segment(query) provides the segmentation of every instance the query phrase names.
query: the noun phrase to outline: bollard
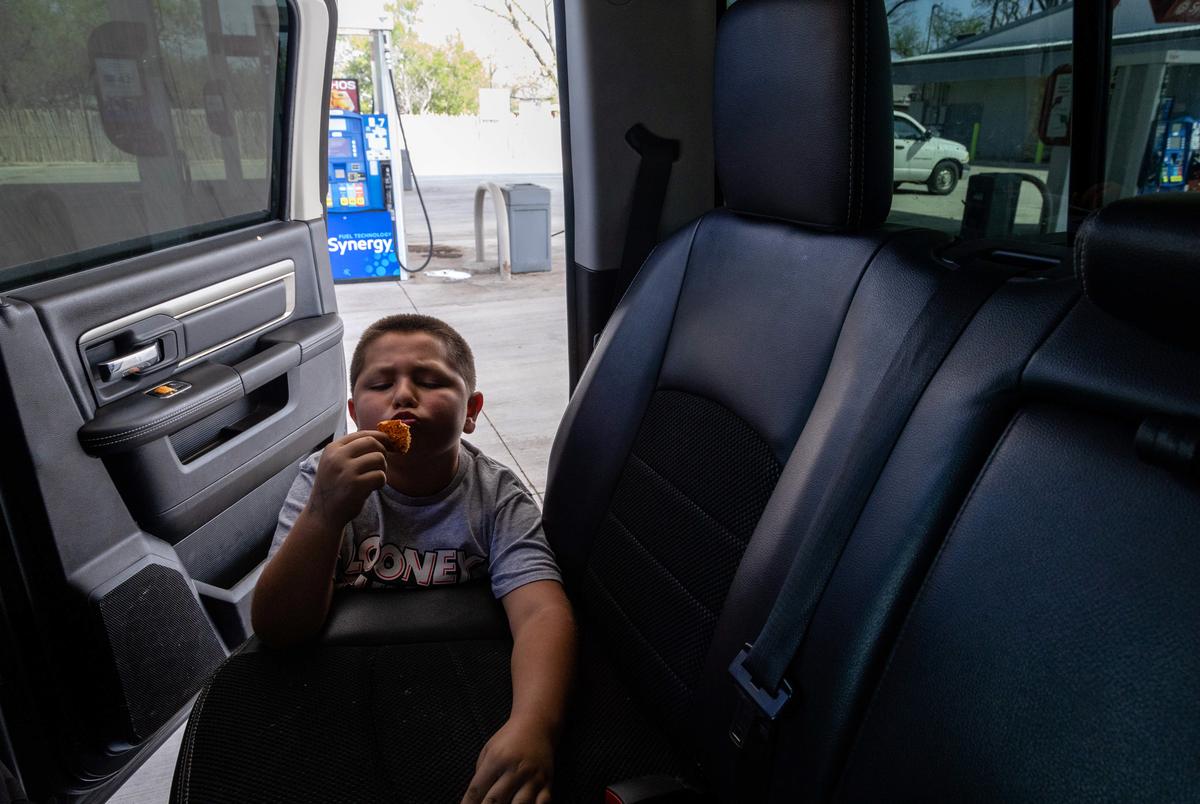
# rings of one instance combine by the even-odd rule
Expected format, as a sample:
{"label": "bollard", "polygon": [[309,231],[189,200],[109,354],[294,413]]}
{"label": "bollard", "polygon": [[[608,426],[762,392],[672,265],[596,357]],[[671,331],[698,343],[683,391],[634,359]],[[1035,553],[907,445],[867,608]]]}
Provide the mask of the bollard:
{"label": "bollard", "polygon": [[502,278],[506,279],[511,276],[511,253],[509,243],[508,214],[505,196],[498,185],[492,182],[480,182],[476,189],[474,201],[475,262],[484,262],[483,223],[483,204],[485,196],[490,192],[492,197],[494,209],[496,214],[498,249],[497,261]]}

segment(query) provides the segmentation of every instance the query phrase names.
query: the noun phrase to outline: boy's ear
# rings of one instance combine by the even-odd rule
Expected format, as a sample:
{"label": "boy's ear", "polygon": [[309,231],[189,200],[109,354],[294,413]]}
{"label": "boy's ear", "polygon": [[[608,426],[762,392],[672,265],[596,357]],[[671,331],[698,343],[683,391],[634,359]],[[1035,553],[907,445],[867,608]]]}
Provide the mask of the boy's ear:
{"label": "boy's ear", "polygon": [[482,411],[484,399],[481,392],[475,391],[468,398],[466,416],[463,428],[463,433],[468,434],[472,433],[475,429],[476,425],[476,420]]}
{"label": "boy's ear", "polygon": [[356,415],[355,404],[353,398],[349,398],[347,402],[349,416],[354,422],[357,427],[358,425],[357,417]]}

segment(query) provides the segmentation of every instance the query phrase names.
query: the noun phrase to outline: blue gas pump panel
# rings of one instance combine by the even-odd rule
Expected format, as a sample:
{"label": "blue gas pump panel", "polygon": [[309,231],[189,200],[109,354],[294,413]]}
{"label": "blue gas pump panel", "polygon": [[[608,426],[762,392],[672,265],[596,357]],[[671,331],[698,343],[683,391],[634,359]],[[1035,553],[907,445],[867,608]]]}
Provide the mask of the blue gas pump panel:
{"label": "blue gas pump panel", "polygon": [[1189,167],[1194,158],[1200,151],[1200,123],[1191,117],[1179,117],[1168,122],[1158,174],[1158,190],[1163,191],[1184,190],[1187,184]]}
{"label": "blue gas pump panel", "polygon": [[386,117],[381,115],[363,115],[331,109],[330,113],[327,152],[327,169],[328,187],[326,206],[328,212],[355,212],[388,209],[381,166],[390,159],[390,152]]}

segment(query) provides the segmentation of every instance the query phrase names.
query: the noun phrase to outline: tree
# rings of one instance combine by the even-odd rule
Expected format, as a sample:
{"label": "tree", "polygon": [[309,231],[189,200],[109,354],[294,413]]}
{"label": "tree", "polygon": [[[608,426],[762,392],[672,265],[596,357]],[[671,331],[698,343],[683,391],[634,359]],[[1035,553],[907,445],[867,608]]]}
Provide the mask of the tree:
{"label": "tree", "polygon": [[890,21],[891,48],[894,53],[905,58],[936,50],[951,44],[963,37],[977,34],[986,29],[987,21],[983,13],[965,14],[955,9],[949,9],[940,4],[930,7],[929,17],[923,23],[913,18],[911,6],[905,6],[898,0],[890,6],[889,14],[893,17]]}
{"label": "tree", "polygon": [[479,56],[465,47],[460,36],[449,37],[443,45],[435,46],[419,40],[415,29],[422,0],[398,0],[393,9],[395,23],[392,34],[394,76],[400,112],[412,114],[432,113],[457,115],[478,113],[478,90],[490,84],[489,74]]}
{"label": "tree", "polygon": [[[457,115],[478,113],[478,89],[490,85],[490,73],[477,54],[466,48],[459,36],[450,37],[440,46],[421,41],[415,31],[421,0],[400,0],[392,9],[395,21],[391,38],[393,73],[399,112],[406,114],[440,114]],[[372,106],[373,89],[371,65],[371,42],[366,36],[342,38],[335,52],[335,77],[356,79],[359,83],[361,103],[364,111]]]}
{"label": "tree", "polygon": [[986,29],[986,21],[982,14],[975,14],[967,15],[955,9],[941,9],[938,13],[934,14],[931,19],[929,35],[930,41],[930,50],[936,50],[951,44],[961,38],[978,34]]}
{"label": "tree", "polygon": [[900,57],[906,58],[924,53],[924,36],[914,22],[908,21],[891,27],[891,50]]}
{"label": "tree", "polygon": [[1010,24],[1023,18],[1064,4],[1067,0],[973,0],[974,7],[988,17],[988,29]]}
{"label": "tree", "polygon": [[485,0],[475,5],[506,22],[512,29],[513,33],[533,57],[535,67],[531,74],[520,80],[514,88],[514,94],[518,99],[556,101],[558,96],[557,53],[551,0],[540,0],[541,8],[537,8],[538,0]]}

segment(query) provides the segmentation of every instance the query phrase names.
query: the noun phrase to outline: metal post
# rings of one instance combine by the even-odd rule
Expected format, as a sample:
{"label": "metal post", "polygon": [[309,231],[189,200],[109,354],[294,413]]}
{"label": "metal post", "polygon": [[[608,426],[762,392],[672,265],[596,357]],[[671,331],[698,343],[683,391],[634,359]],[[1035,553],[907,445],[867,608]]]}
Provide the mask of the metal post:
{"label": "metal post", "polygon": [[498,254],[497,259],[502,279],[511,277],[511,257],[509,239],[507,205],[502,191],[496,183],[484,181],[479,183],[475,192],[474,202],[475,258],[476,262],[484,262],[483,219],[483,206],[485,194],[491,193],[497,221]]}
{"label": "metal post", "polygon": [[[374,85],[374,93],[376,101],[375,114],[387,115],[393,179],[393,224],[397,259],[403,266],[409,260],[403,213],[403,201],[402,182],[404,166],[402,158],[402,135],[398,109],[395,100],[395,92],[391,79],[390,62],[388,58],[388,33],[382,30],[373,30],[372,34],[373,44],[373,73],[376,77]],[[402,281],[409,277],[409,272],[402,270],[399,277]]]}

